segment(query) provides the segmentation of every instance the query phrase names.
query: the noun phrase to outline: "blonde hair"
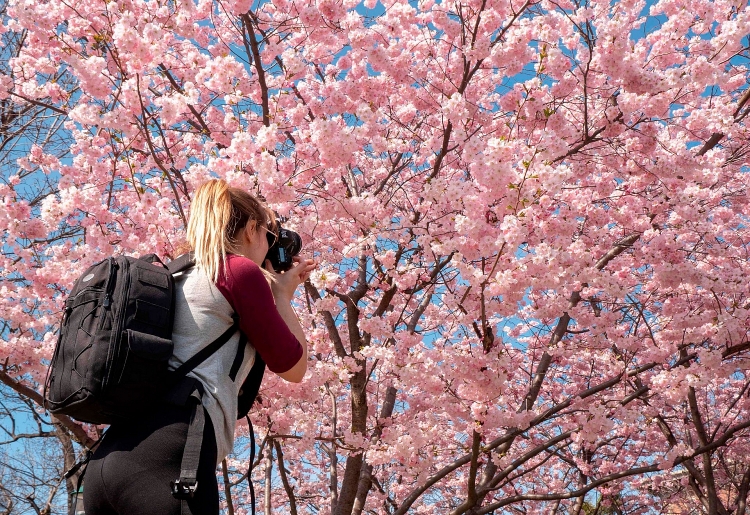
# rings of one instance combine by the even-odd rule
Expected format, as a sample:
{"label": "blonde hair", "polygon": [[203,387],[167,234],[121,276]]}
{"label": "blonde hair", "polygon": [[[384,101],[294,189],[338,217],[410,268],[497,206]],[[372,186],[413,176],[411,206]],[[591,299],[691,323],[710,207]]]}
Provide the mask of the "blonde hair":
{"label": "blonde hair", "polygon": [[249,221],[256,221],[258,231],[260,227],[275,228],[275,214],[254,196],[242,189],[230,187],[223,179],[213,179],[201,185],[195,193],[190,207],[190,217],[187,228],[187,242],[194,253],[196,265],[201,268],[215,283],[218,279],[220,270],[224,266],[227,254],[236,253],[239,248],[238,234],[244,229]]}

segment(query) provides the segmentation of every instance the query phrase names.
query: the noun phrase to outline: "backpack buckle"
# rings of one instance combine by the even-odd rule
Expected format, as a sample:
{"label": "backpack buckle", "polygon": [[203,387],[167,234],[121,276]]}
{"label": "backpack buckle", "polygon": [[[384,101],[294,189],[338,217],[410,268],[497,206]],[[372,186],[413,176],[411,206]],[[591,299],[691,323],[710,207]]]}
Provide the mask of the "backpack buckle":
{"label": "backpack buckle", "polygon": [[193,498],[198,485],[197,480],[193,479],[189,480],[185,479],[178,479],[170,482],[173,498],[180,500],[185,500]]}

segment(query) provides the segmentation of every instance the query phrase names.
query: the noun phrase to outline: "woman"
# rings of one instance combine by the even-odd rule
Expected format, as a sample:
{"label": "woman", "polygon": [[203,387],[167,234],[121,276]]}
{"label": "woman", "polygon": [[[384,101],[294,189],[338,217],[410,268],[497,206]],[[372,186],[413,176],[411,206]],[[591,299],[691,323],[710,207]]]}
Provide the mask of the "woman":
{"label": "woman", "polygon": [[[199,461],[197,489],[187,505],[191,514],[210,515],[219,514],[219,497],[215,468],[232,449],[239,390],[251,368],[257,351],[271,370],[287,381],[301,382],[307,368],[307,345],[304,333],[291,306],[294,292],[316,266],[312,260],[298,260],[290,270],[278,275],[264,259],[274,238],[275,221],[272,211],[244,190],[229,187],[224,180],[211,180],[201,186],[194,194],[187,231],[187,240],[195,256],[196,267],[175,275],[176,302],[173,334],[174,354],[168,364],[175,369],[233,325],[233,317],[238,317],[240,327],[249,343],[238,351],[239,332],[216,352],[187,375],[199,380],[204,390],[201,402],[205,411],[205,426]],[[184,505],[173,497],[170,482],[179,477],[190,417],[190,407],[165,404],[132,423],[111,426],[88,466],[84,491],[84,507],[87,515],[184,515]]]}

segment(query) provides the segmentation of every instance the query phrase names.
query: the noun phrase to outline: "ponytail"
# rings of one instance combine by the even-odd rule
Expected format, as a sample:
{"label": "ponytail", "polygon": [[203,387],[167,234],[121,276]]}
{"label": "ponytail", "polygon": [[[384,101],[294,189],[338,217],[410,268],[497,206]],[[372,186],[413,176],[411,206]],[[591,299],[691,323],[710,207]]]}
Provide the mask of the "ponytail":
{"label": "ponytail", "polygon": [[229,187],[225,180],[213,179],[200,186],[193,197],[190,210],[190,217],[187,228],[187,241],[195,256],[196,266],[202,269],[215,283],[226,260],[226,255],[237,251],[239,247],[237,237],[238,233],[245,228],[249,221],[256,221],[257,227],[272,227],[275,223],[274,213],[252,195],[242,189]]}

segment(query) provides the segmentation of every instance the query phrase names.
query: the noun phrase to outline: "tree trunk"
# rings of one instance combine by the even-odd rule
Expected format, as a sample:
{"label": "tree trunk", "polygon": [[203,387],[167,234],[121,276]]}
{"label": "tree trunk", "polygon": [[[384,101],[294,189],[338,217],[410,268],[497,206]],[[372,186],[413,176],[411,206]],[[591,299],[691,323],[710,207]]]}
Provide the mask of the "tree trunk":
{"label": "tree trunk", "polygon": [[231,486],[228,471],[226,459],[224,459],[221,464],[224,483],[224,487],[225,495],[227,506],[227,515],[234,515],[234,510],[233,503],[231,495]]}
{"label": "tree trunk", "polygon": [[265,473],[264,496],[264,515],[272,515],[271,500],[272,473],[273,465],[273,445],[271,441],[269,441],[265,451],[265,460],[266,464]]}
{"label": "tree trunk", "polygon": [[[55,423],[55,433],[57,438],[61,444],[64,461],[64,471],[68,470],[76,464],[76,455],[72,439],[68,432],[63,428],[61,424]],[[74,515],[76,511],[83,511],[82,502],[82,497],[78,499],[78,505],[74,506],[74,498],[73,494],[77,491],[78,480],[81,474],[80,470],[66,480],[67,511],[68,515]]]}
{"label": "tree trunk", "polygon": [[[364,457],[363,451],[359,451],[355,454],[351,454],[346,460],[345,471],[334,515],[351,515],[358,488]],[[368,410],[366,392],[366,363],[362,360],[358,360],[361,369],[352,376],[351,383],[352,433],[365,434],[367,415]]]}

